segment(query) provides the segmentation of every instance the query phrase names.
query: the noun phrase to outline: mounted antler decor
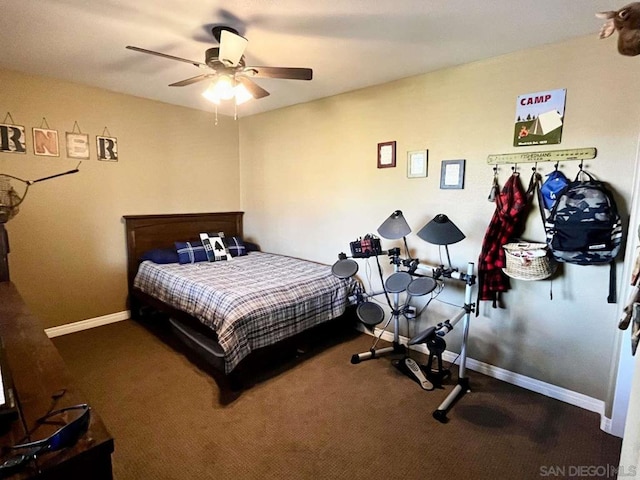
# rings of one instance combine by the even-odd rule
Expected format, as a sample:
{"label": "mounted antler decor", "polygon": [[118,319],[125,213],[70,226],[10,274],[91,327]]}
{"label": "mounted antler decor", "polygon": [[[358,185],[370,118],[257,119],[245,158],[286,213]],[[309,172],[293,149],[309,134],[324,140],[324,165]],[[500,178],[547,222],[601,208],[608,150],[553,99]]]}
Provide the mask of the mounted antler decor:
{"label": "mounted antler decor", "polygon": [[634,2],[616,11],[598,12],[595,17],[607,19],[600,31],[599,36],[601,39],[608,38],[617,30],[619,35],[618,40],[618,50],[620,54],[628,56],[635,56],[640,54],[640,2]]}

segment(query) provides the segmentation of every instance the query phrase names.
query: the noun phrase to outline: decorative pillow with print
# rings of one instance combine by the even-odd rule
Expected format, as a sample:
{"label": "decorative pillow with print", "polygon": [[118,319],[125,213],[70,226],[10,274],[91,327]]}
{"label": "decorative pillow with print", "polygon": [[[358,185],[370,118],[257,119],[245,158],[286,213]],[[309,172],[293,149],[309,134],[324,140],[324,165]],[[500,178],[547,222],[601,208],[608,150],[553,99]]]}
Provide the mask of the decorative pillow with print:
{"label": "decorative pillow with print", "polygon": [[218,234],[204,233],[200,233],[200,237],[206,253],[207,257],[210,262],[221,261],[226,261],[231,259],[231,255],[224,242],[224,232],[219,232]]}

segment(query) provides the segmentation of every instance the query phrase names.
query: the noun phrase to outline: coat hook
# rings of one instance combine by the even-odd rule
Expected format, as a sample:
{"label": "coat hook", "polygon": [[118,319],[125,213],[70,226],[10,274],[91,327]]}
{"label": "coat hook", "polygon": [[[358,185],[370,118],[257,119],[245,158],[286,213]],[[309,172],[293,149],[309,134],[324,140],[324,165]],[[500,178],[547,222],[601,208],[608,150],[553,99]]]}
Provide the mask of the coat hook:
{"label": "coat hook", "polygon": [[554,168],[557,172],[559,166],[559,162],[555,162]]}

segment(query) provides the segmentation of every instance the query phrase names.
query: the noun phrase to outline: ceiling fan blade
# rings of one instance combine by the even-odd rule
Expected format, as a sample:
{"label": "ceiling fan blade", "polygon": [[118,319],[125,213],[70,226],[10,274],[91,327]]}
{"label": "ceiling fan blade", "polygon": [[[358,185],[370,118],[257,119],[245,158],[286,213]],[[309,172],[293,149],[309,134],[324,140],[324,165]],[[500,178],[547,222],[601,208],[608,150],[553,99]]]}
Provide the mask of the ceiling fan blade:
{"label": "ceiling fan blade", "polygon": [[240,61],[241,60],[247,45],[248,41],[247,39],[228,30],[222,30],[220,34],[220,40],[219,59],[225,66],[230,67],[237,66]]}
{"label": "ceiling fan blade", "polygon": [[311,80],[313,76],[313,70],[309,68],[281,67],[253,66],[245,67],[245,68],[243,73],[249,76],[259,78],[274,78],[283,79],[306,80]]}
{"label": "ceiling fan blade", "polygon": [[183,62],[191,64],[197,67],[207,67],[207,65],[203,63],[174,56],[137,47],[133,46],[126,46],[127,49],[133,50],[139,52],[153,55],[158,56],[169,59]]}
{"label": "ceiling fan blade", "polygon": [[239,82],[250,92],[254,99],[259,99],[270,95],[269,92],[264,89],[248,78],[240,76],[237,76],[236,79]]}
{"label": "ceiling fan blade", "polygon": [[205,80],[215,75],[207,74],[202,74],[197,76],[193,77],[180,81],[168,85],[172,87],[176,86],[178,87],[190,85],[197,82]]}

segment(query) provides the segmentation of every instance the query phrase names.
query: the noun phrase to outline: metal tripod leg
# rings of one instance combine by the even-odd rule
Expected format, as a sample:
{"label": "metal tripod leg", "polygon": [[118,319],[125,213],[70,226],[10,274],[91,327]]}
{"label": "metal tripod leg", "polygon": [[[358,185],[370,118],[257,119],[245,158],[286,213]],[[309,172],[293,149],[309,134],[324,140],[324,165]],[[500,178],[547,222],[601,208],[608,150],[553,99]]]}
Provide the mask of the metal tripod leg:
{"label": "metal tripod leg", "polygon": [[353,364],[357,364],[362,361],[380,357],[387,354],[396,353],[405,353],[406,349],[403,345],[394,342],[392,347],[385,347],[377,350],[373,348],[366,352],[352,355],[351,362]]}
{"label": "metal tripod leg", "polygon": [[[458,377],[458,383],[437,409],[433,413],[433,417],[442,423],[446,423],[448,420],[446,416],[449,410],[455,401],[466,393],[470,392],[469,380],[466,376],[466,353],[470,319],[473,308],[471,301],[471,287],[472,283],[468,279],[465,290],[465,302],[464,329],[460,357],[460,363]],[[473,263],[469,263],[467,274],[468,278],[473,278]]]}
{"label": "metal tripod leg", "polygon": [[470,392],[469,380],[466,378],[459,378],[458,383],[447,397],[433,413],[434,418],[442,423],[445,423],[449,420],[446,416],[450,408],[457,399],[461,397],[466,393]]}
{"label": "metal tripod leg", "polygon": [[437,409],[433,413],[433,417],[442,423],[446,423],[448,420],[446,416],[449,410],[456,400],[463,396],[466,393],[470,392],[469,380],[466,376],[466,342],[468,330],[468,318],[465,318],[465,331],[463,343],[460,356],[461,359],[460,364],[458,378],[458,383]]}
{"label": "metal tripod leg", "polygon": [[[406,347],[399,342],[398,327],[399,329],[399,315],[394,314],[389,320],[374,342],[370,350],[366,352],[355,354],[351,357],[351,364],[357,364],[363,361],[380,357],[387,354],[398,353],[406,353]],[[391,320],[394,320],[394,340],[392,346],[377,349],[375,348],[382,335],[386,330]]]}

